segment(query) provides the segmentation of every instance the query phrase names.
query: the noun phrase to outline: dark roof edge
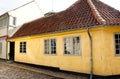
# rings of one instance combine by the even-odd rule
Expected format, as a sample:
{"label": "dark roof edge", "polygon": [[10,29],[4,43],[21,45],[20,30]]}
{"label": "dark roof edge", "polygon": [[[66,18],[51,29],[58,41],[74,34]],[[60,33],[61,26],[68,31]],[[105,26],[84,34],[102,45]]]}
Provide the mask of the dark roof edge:
{"label": "dark roof edge", "polygon": [[100,25],[95,25],[87,27],[81,28],[71,29],[59,31],[55,31],[51,32],[43,33],[31,35],[22,36],[18,37],[8,38],[8,41],[10,39],[23,38],[25,37],[38,35],[43,34],[48,34],[52,33],[50,34],[63,32],[78,30],[90,28],[93,28],[97,26],[120,26],[120,25],[112,25],[102,24]]}
{"label": "dark roof edge", "polygon": [[0,15],[0,17],[5,16],[3,15],[8,15],[9,16],[8,12],[3,13],[5,14]]}

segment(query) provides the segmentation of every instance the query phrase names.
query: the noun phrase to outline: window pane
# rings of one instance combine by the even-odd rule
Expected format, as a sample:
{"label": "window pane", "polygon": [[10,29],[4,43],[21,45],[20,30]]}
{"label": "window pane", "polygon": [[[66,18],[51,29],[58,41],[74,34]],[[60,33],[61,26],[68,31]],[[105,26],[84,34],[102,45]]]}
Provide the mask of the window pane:
{"label": "window pane", "polygon": [[22,48],[22,44],[20,44],[20,48]]}
{"label": "window pane", "polygon": [[20,42],[20,53],[26,53],[26,42]]}
{"label": "window pane", "polygon": [[120,38],[118,41],[119,45],[120,43]]}
{"label": "window pane", "polygon": [[44,46],[45,44],[44,48],[45,46],[44,51],[45,49],[45,54],[56,54],[56,40],[54,39],[48,39],[44,41]]}
{"label": "window pane", "polygon": [[23,53],[26,53],[26,48],[24,48],[23,51]]}
{"label": "window pane", "polygon": [[118,35],[116,33],[115,38],[116,39],[118,39]]}
{"label": "window pane", "polygon": [[120,50],[116,50],[116,54],[120,54]]}
{"label": "window pane", "polygon": [[118,43],[119,40],[115,40],[115,43]]}
{"label": "window pane", "polygon": [[120,49],[120,44],[117,45],[116,43],[116,49]]}
{"label": "window pane", "polygon": [[51,46],[56,46],[56,43],[55,39],[52,39],[51,42]]}
{"label": "window pane", "polygon": [[44,51],[45,49],[45,54],[49,54],[49,40],[45,40],[45,48]]}
{"label": "window pane", "polygon": [[22,52],[22,48],[20,48],[20,52]]}
{"label": "window pane", "polygon": [[64,54],[67,54],[67,48],[66,43],[66,39],[64,39]]}
{"label": "window pane", "polygon": [[72,46],[71,38],[65,38],[64,41],[64,53],[67,54],[71,54],[72,52],[71,44]]}
{"label": "window pane", "polygon": [[51,54],[56,54],[56,40],[55,39],[51,39]]}
{"label": "window pane", "polygon": [[22,45],[22,42],[20,42],[20,45]]}
{"label": "window pane", "polygon": [[26,45],[26,42],[23,42],[24,45]]}
{"label": "window pane", "polygon": [[79,37],[74,37],[73,40],[74,41],[73,44],[73,54],[78,55],[76,54],[80,54],[80,48]]}
{"label": "window pane", "polygon": [[64,54],[67,54],[76,55],[80,54],[80,38],[78,37],[67,37],[69,38],[65,38],[64,41]]}

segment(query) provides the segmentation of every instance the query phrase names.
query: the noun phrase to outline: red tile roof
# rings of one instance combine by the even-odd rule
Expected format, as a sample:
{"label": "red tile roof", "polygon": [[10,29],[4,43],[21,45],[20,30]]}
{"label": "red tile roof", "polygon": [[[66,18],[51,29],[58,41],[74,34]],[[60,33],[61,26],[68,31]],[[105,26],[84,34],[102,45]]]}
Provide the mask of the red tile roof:
{"label": "red tile roof", "polygon": [[72,5],[72,6],[65,10],[61,12],[55,14],[48,17],[43,17],[39,19],[33,21],[25,24],[14,34],[12,38],[14,38],[19,37],[32,35],[46,33],[58,31],[62,31],[74,29],[86,28],[89,27],[101,25],[120,25],[120,13],[119,11],[114,9],[98,0],[78,0],[77,2]]}

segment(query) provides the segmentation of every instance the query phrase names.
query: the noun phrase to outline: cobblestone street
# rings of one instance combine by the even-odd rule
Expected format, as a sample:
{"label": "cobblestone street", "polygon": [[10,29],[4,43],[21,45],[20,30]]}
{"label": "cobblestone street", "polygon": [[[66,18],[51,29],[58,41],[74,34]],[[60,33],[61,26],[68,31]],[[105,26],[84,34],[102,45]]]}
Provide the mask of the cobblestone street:
{"label": "cobblestone street", "polygon": [[15,67],[11,66],[8,65],[2,62],[1,64],[0,62],[0,79],[62,79],[60,78],[59,78],[52,76],[44,74],[31,71],[20,68]]}
{"label": "cobblestone street", "polygon": [[8,61],[0,60],[0,79],[86,79],[88,78],[77,76],[79,75],[74,75],[61,72],[55,72],[50,70],[40,69],[42,68],[37,68],[22,64],[16,63],[15,63]]}

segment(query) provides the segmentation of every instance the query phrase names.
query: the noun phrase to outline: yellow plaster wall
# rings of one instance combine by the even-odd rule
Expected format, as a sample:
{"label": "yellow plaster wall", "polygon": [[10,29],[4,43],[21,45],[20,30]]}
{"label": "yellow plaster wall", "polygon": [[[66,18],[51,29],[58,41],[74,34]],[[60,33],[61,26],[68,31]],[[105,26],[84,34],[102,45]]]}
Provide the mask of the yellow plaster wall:
{"label": "yellow plaster wall", "polygon": [[104,68],[104,74],[107,75],[120,75],[120,54],[119,56],[115,55],[115,47],[114,34],[116,33],[120,33],[120,26],[111,26],[107,27],[104,27],[104,32],[103,30],[104,34],[103,32],[104,36],[103,40],[105,41],[103,41],[104,47],[104,59],[103,63],[106,64]]}
{"label": "yellow plaster wall", "polygon": [[[54,67],[58,67],[62,70],[66,70],[71,71],[85,73],[90,73],[90,53],[89,38],[86,29],[82,30],[81,28],[81,30],[77,30],[73,31],[63,32],[47,34],[33,36],[23,37],[25,38],[10,39],[10,41],[15,41],[15,61],[29,63],[40,65],[42,65]],[[119,27],[105,27],[106,26],[102,27],[92,28],[90,30],[92,36],[93,42],[93,73],[96,75],[109,75],[120,74],[120,70],[117,68],[120,67],[120,56],[118,57],[117,58],[114,54],[114,43],[113,32],[120,32]],[[68,56],[64,55],[63,50],[63,38],[69,36],[80,36],[81,48],[81,55],[77,56]],[[44,52],[44,39],[48,39],[49,38],[56,38],[57,44],[57,55],[45,55]],[[20,53],[19,50],[19,43],[23,41],[26,41],[27,43],[27,53],[25,54]]]}

